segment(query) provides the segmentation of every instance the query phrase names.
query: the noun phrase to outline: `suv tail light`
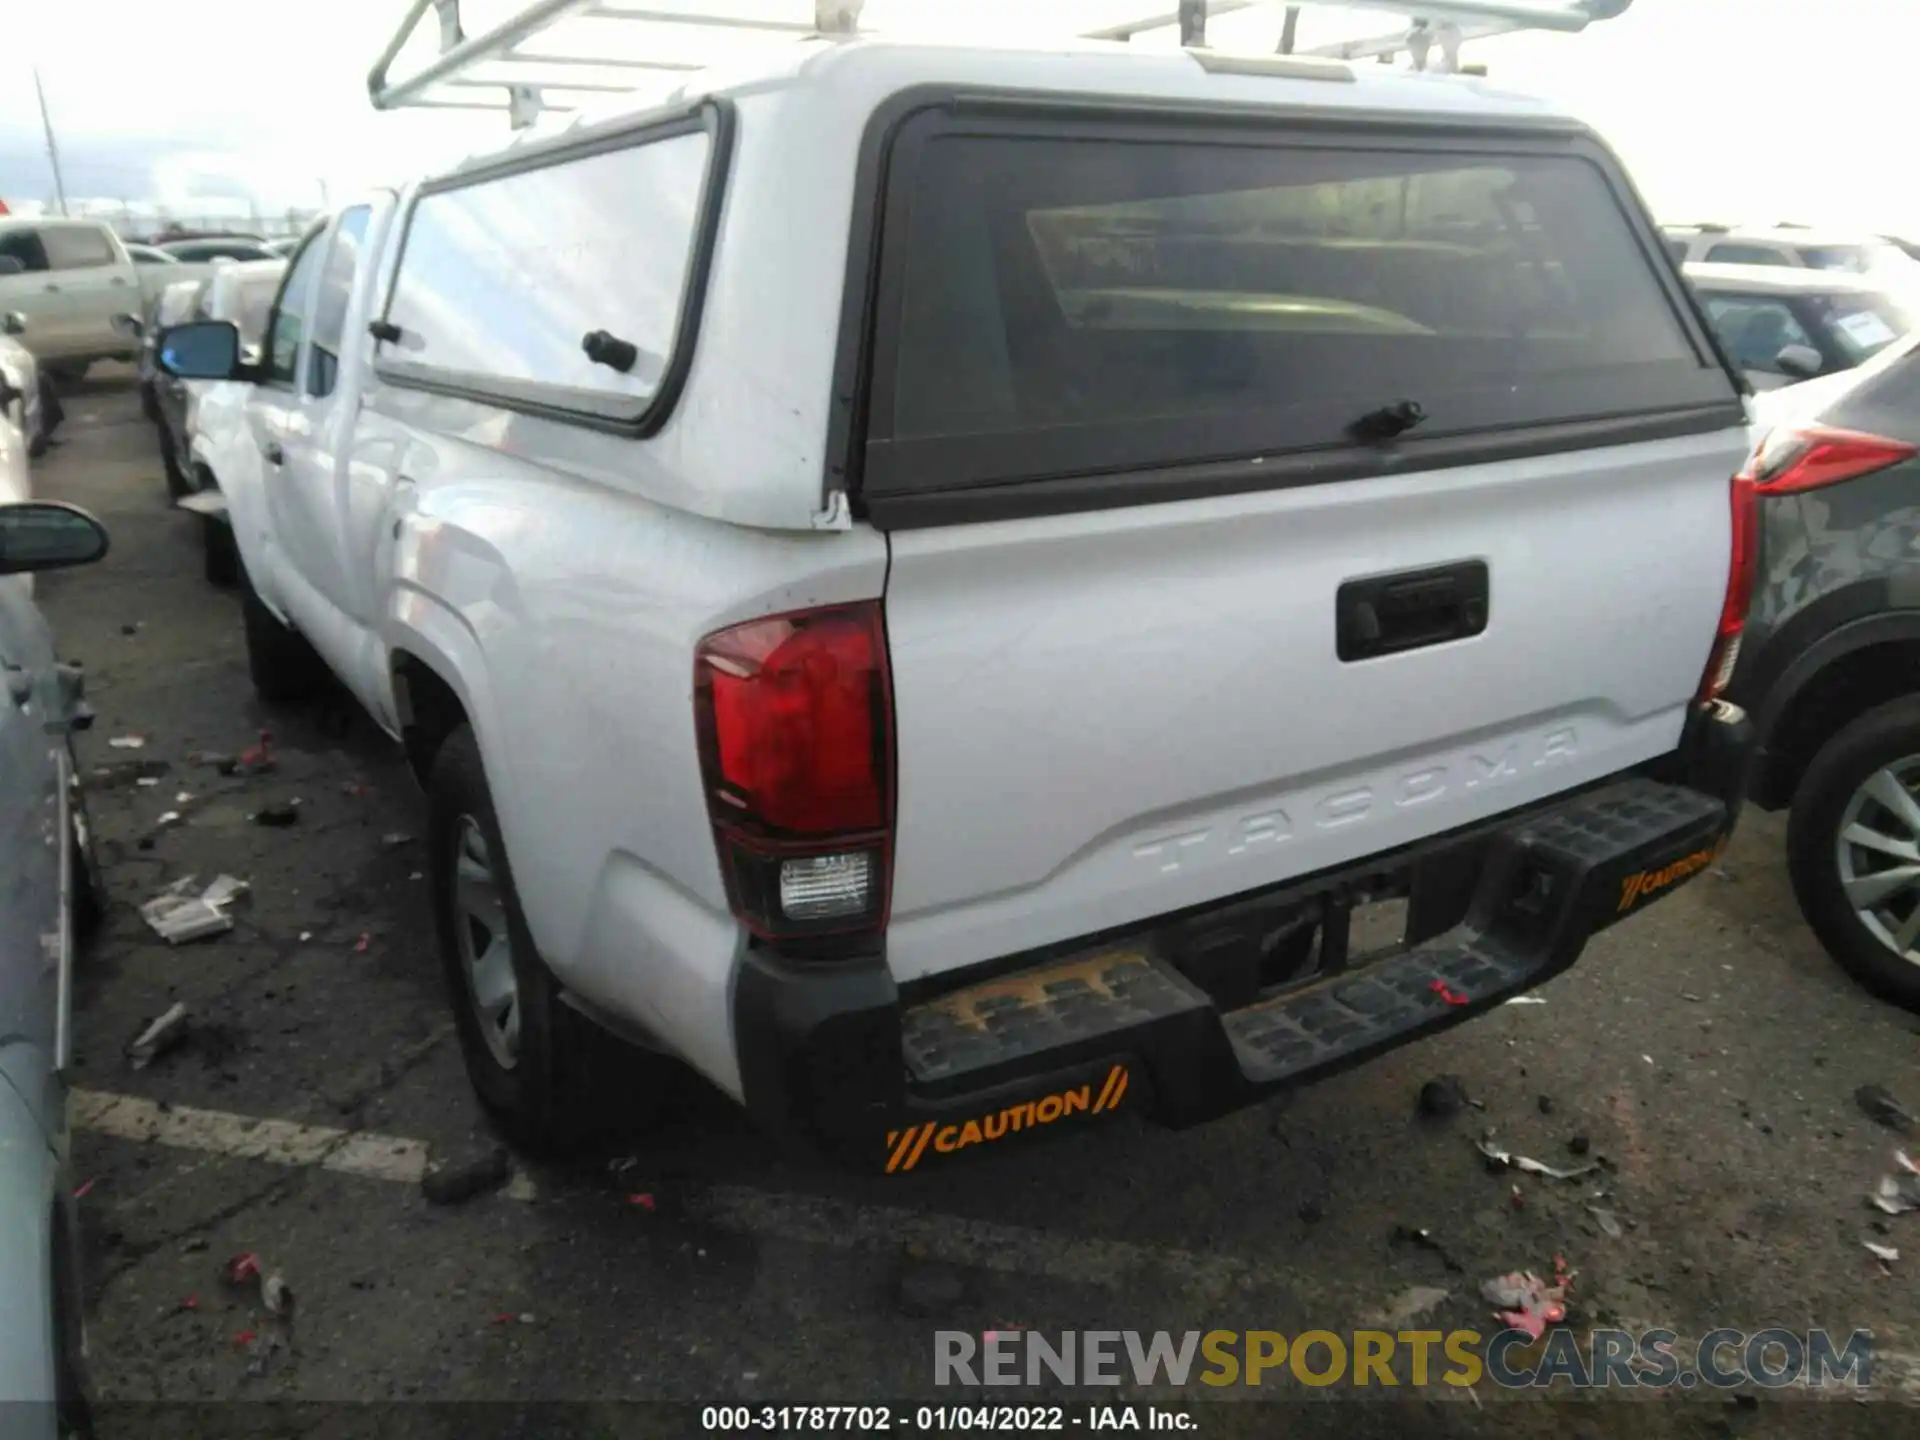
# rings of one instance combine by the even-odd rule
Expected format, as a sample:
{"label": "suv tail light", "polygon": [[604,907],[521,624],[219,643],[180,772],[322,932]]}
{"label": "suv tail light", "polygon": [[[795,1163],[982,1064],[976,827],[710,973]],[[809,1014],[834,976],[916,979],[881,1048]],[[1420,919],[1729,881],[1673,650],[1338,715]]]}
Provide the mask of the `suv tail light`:
{"label": "suv tail light", "polygon": [[1815,425],[1779,427],[1766,436],[1748,465],[1759,495],[1770,496],[1798,493],[1849,480],[1912,458],[1920,448],[1912,444],[1855,431]]}
{"label": "suv tail light", "polygon": [[881,605],[874,601],[767,617],[717,632],[699,643],[695,656],[695,709],[707,805],[732,909],[753,934],[772,940],[881,930],[886,920],[892,849],[892,711],[888,654]]}
{"label": "suv tail light", "polygon": [[1745,470],[1730,480],[1731,537],[1728,577],[1718,629],[1696,699],[1706,702],[1718,698],[1731,680],[1738,662],[1744,624],[1751,596],[1757,557],[1758,509],[1755,478]]}

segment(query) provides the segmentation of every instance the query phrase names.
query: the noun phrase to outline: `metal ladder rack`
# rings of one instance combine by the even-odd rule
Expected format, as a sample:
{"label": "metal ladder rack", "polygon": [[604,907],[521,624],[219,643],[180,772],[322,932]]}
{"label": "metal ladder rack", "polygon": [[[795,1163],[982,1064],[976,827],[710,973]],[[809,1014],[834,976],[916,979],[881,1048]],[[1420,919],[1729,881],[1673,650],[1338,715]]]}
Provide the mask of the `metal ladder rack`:
{"label": "metal ladder rack", "polygon": [[[411,0],[402,22],[368,74],[368,90],[375,109],[426,108],[501,111],[517,129],[547,111],[566,111],[595,94],[635,94],[765,46],[858,34],[864,0],[664,0],[638,5],[619,0],[536,0],[480,35],[466,34],[459,0]],[[1081,38],[1129,41],[1142,36],[1177,33],[1181,46],[1206,47],[1209,18],[1256,10],[1276,11],[1278,52],[1391,62],[1404,51],[1415,69],[1456,72],[1462,43],[1527,30],[1573,33],[1624,12],[1633,0],[1300,0],[1174,0],[1177,6],[1080,30]],[[1406,16],[1406,25],[1385,34],[1296,50],[1294,43],[1301,11],[1383,10]],[[434,56],[396,80],[394,62],[425,36],[430,13],[438,24]]]}

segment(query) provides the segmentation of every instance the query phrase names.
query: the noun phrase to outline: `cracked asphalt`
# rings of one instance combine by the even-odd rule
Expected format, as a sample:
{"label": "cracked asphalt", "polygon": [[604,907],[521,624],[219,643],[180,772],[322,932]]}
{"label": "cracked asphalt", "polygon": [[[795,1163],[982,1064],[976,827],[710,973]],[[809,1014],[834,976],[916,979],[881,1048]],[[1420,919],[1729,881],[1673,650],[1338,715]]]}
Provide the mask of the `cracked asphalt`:
{"label": "cracked asphalt", "polygon": [[[690,1094],[655,1135],[617,1126],[598,1154],[560,1168],[517,1161],[514,1185],[451,1207],[428,1204],[416,1183],[250,1156],[243,1138],[189,1149],[81,1129],[72,1145],[87,1247],[93,1382],[103,1435],[685,1433],[699,1412],[646,1404],[953,1402],[932,1380],[934,1329],[1344,1329],[1417,1286],[1447,1291],[1422,1324],[1494,1329],[1477,1284],[1503,1271],[1571,1266],[1575,1326],[1872,1329],[1879,1360],[1872,1400],[1811,1400],[1784,1392],[1650,1396],[1421,1392],[1360,1404],[1290,1386],[1284,1412],[1229,1392],[1179,1393],[1203,1434],[1548,1435],[1913,1434],[1920,1391],[1920,1215],[1874,1220],[1863,1199],[1900,1141],[1855,1106],[1856,1087],[1878,1082],[1920,1107],[1917,1020],[1866,997],[1823,955],[1799,919],[1783,872],[1781,818],[1750,813],[1719,868],[1601,938],[1535,1005],[1513,1006],[1291,1098],[1182,1134],[1127,1120],[894,1178],[849,1176],[779,1151],[717,1097]],[[40,592],[65,657],[85,663],[98,723],[80,742],[83,771],[146,762],[158,784],[92,782],[89,804],[108,872],[112,912],[80,967],[76,1087],[165,1105],[395,1137],[446,1157],[494,1143],[468,1091],[451,1031],[419,875],[423,804],[396,752],[350,704],[265,712],[248,686],[236,598],[202,580],[197,520],[167,507],[156,447],[125,373],[104,367],[70,399],[66,440],[35,469],[39,493],[85,504],[111,528],[113,553],[97,568],[43,577]],[[145,929],[136,904],[180,876],[249,881],[232,934],[171,948]],[[220,1271],[236,1252],[255,1252],[298,1296],[289,1346],[261,1351],[269,1324]],[[1487,1170],[1472,1143],[1490,1125],[1505,1146],[1562,1165],[1576,1135],[1608,1162],[1599,1176],[1564,1182]],[[142,1024],[178,1001],[192,1012],[189,1042],[140,1071],[122,1053]],[[193,757],[250,746],[265,728],[279,764],[269,777],[226,778]],[[1457,1074],[1475,1105],[1444,1121],[1416,1113],[1422,1082]],[[251,816],[297,799],[298,824],[267,829]],[[1863,1240],[1912,1249],[1884,1275]],[[1439,1249],[1395,1238],[1426,1227]],[[1619,1217],[1614,1239],[1589,1207]]]}

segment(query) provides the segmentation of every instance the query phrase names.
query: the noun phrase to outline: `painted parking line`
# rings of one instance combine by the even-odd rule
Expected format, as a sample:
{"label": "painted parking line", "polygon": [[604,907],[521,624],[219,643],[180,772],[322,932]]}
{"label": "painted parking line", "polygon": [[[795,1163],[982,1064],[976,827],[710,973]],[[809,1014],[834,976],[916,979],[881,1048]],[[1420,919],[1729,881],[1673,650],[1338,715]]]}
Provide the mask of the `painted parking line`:
{"label": "painted parking line", "polygon": [[[1114,1288],[1156,1278],[1202,1296],[1222,1296],[1246,1286],[1298,1292],[1299,1275],[1224,1256],[1065,1234],[941,1213],[735,1185],[691,1186],[682,1197],[689,1218],[731,1232],[851,1249],[911,1246],[931,1260],[1013,1274]],[[296,1168],[314,1168],[392,1183],[417,1185],[428,1165],[429,1146],[409,1138],[205,1110],[96,1091],[76,1090],[70,1097],[69,1118],[75,1129],[109,1137]],[[529,1201],[536,1195],[528,1178],[517,1174],[505,1193]]]}

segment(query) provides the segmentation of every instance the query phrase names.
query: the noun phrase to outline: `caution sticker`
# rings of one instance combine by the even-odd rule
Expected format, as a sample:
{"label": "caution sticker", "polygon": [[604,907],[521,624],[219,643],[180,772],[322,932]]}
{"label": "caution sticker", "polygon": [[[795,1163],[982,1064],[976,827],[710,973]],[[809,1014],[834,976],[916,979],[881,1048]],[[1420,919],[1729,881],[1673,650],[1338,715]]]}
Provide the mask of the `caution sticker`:
{"label": "caution sticker", "polygon": [[886,1173],[903,1173],[913,1170],[929,1152],[943,1155],[1052,1124],[1071,1115],[1109,1113],[1117,1109],[1128,1091],[1129,1068],[1116,1062],[1101,1083],[1092,1081],[958,1122],[931,1122],[888,1131]]}
{"label": "caution sticker", "polygon": [[1710,846],[1691,853],[1660,867],[1635,872],[1624,879],[1616,912],[1623,916],[1678,883],[1710,865],[1722,853],[1729,839],[1724,835]]}

